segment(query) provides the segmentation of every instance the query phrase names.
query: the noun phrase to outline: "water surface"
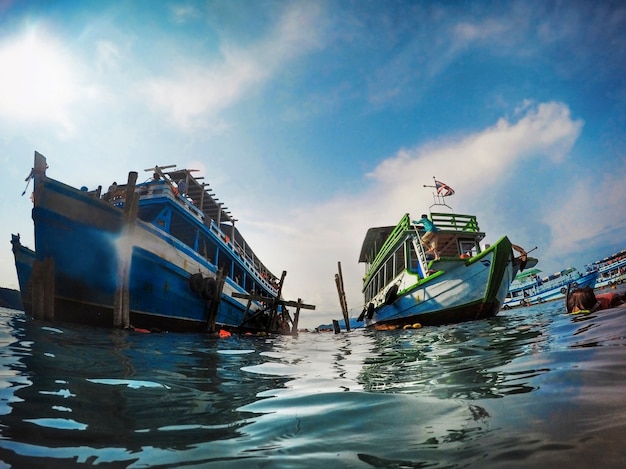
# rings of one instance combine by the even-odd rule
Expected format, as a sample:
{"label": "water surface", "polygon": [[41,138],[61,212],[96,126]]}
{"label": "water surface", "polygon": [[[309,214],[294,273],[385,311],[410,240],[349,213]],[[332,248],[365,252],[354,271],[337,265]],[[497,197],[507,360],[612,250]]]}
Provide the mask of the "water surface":
{"label": "water surface", "polygon": [[626,459],[626,413],[624,397],[626,378],[626,307],[581,316],[566,315],[561,301],[503,312],[498,318],[462,324],[402,331],[353,331],[349,333],[302,333],[297,337],[234,337],[219,339],[200,334],[148,334],[33,321],[21,312],[0,308],[0,458],[7,467],[287,467],[380,468],[463,467],[621,467]]}

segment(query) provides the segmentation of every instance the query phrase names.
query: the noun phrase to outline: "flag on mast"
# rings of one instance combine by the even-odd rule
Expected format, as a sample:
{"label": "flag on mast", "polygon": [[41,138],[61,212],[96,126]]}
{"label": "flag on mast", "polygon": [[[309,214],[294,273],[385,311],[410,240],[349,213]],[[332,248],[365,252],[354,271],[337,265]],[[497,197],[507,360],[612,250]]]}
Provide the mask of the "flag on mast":
{"label": "flag on mast", "polygon": [[440,181],[435,180],[435,185],[437,192],[438,195],[442,197],[450,196],[454,194],[455,192],[451,187],[444,183]]}

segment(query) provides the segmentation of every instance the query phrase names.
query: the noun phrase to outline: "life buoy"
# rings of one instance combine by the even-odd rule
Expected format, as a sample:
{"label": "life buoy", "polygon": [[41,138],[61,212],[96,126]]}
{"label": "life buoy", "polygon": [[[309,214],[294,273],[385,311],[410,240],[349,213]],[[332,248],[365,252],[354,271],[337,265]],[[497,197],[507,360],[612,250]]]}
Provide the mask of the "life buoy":
{"label": "life buoy", "polygon": [[385,298],[385,304],[388,305],[392,304],[397,298],[398,286],[399,285],[395,284],[394,285],[390,287],[386,293]]}
{"label": "life buoy", "polygon": [[204,282],[202,294],[205,299],[215,299],[217,292],[217,283],[215,279],[211,277],[204,278]]}
{"label": "life buoy", "polygon": [[367,319],[370,320],[372,319],[374,312],[375,308],[373,303],[369,303],[367,307]]}
{"label": "life buoy", "polygon": [[202,274],[198,273],[194,273],[189,277],[189,281],[190,289],[195,293],[201,293],[203,290],[204,285],[203,278]]}

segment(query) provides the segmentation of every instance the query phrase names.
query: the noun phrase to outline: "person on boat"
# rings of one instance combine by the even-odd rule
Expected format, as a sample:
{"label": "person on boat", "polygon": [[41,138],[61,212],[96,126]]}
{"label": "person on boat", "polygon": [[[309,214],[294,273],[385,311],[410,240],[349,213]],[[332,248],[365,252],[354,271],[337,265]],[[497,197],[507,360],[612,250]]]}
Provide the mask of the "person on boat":
{"label": "person on boat", "polygon": [[615,293],[607,293],[596,295],[591,287],[587,286],[576,290],[569,294],[566,302],[567,308],[567,312],[572,314],[581,313],[587,313],[610,308],[623,304],[626,300],[626,294],[622,295]]}
{"label": "person on boat", "polygon": [[186,196],[187,189],[187,185],[186,180],[182,179],[177,183],[177,184],[179,195],[183,197]]}
{"label": "person on boat", "polygon": [[109,187],[107,192],[103,197],[103,199],[108,201],[113,199],[114,195],[117,190],[118,186],[116,182],[114,181]]}
{"label": "person on boat", "polygon": [[415,225],[419,224],[423,225],[425,232],[421,239],[423,244],[430,247],[427,252],[433,253],[436,261],[440,258],[439,254],[437,250],[438,244],[438,234],[439,230],[432,221],[428,218],[426,214],[422,214],[421,219],[413,222]]}

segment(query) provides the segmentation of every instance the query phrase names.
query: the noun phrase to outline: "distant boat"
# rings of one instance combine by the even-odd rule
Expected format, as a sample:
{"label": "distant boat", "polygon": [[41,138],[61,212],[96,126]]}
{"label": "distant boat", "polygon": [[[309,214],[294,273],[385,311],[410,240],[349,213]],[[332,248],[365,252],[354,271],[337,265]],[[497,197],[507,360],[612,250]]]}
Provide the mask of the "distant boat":
{"label": "distant boat", "polygon": [[[35,251],[21,245],[19,235],[13,235],[12,243],[24,309],[37,317],[96,325],[179,331],[212,331],[222,328],[251,331],[296,332],[299,307],[315,307],[281,300],[281,291],[286,271],[279,279],[265,266],[235,226],[235,219],[201,179],[192,176],[192,171],[168,166],[149,168],[151,180],[136,185],[137,173],[130,173],[127,185],[113,186],[102,196],[100,187],[95,191],[74,188],[48,177],[46,158],[35,151],[33,207],[32,213],[35,235]],[[287,304],[298,308],[293,318],[287,310]]]}
{"label": "distant boat", "polygon": [[548,276],[542,277],[540,269],[533,269],[518,274],[512,284],[505,300],[504,309],[508,309],[519,306],[528,306],[549,301],[565,298],[567,292],[568,286],[573,289],[580,288],[588,286],[594,288],[598,274],[595,272],[589,272],[584,274],[574,267],[570,267],[561,271]]}
{"label": "distant boat", "polygon": [[596,283],[596,288],[601,288],[618,285],[626,281],[626,249],[611,256],[595,262],[587,266],[588,271],[598,271],[598,279]]}
{"label": "distant boat", "polygon": [[[414,224],[407,212],[397,225],[371,228],[367,231],[360,253],[359,262],[366,263],[366,272],[363,281],[364,307],[358,320],[363,321],[366,327],[381,329],[405,328],[454,323],[491,317],[497,315],[504,302],[509,286],[522,264],[521,257],[515,257],[511,241],[505,236],[484,249],[479,246],[485,235],[479,228],[476,216],[451,213],[438,213],[430,212],[430,219],[438,227],[440,259],[436,260],[426,252],[420,240],[424,232],[423,227]],[[435,197],[440,201],[432,206],[448,206],[441,202],[440,186],[436,185],[438,193]],[[529,266],[536,264],[536,259],[528,259]]]}

